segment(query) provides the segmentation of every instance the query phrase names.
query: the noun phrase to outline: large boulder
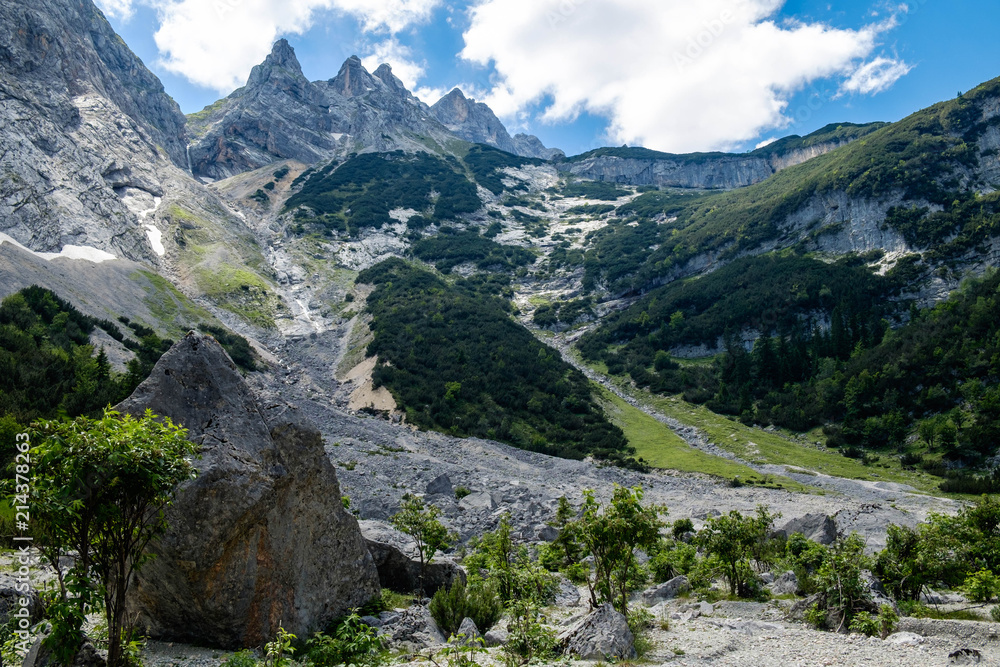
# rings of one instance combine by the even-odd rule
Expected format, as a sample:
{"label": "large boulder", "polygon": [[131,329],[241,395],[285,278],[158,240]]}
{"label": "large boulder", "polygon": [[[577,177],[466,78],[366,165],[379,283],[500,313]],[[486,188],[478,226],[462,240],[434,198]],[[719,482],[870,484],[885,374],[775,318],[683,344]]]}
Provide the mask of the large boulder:
{"label": "large boulder", "polygon": [[586,660],[605,660],[614,659],[627,660],[637,657],[634,645],[634,637],[628,626],[626,617],[615,610],[611,604],[604,604],[571,628],[560,635],[559,640],[566,654]]}
{"label": "large boulder", "polygon": [[197,478],[180,486],[166,516],[169,527],[166,534],[149,546],[155,556],[138,574],[129,601],[130,612],[148,636],[223,647],[258,646],[272,638],[280,625],[301,638],[380,593],[377,571],[355,519],[343,509],[338,481],[324,449],[320,434],[309,426],[287,423],[269,427],[243,378],[220,344],[211,337],[190,333],[159,359],[150,376],[117,409],[138,416],[148,409],[187,427],[190,439],[200,445]]}
{"label": "large boulder", "polygon": [[808,514],[790,520],[775,531],[775,535],[788,537],[795,533],[801,533],[808,539],[823,545],[830,545],[836,541],[838,533],[838,527],[833,517],[823,514]]}
{"label": "large boulder", "polygon": [[[415,541],[410,537],[386,523],[375,520],[362,520],[359,525],[378,572],[381,587],[401,593],[413,593],[419,589],[421,572],[418,550]],[[449,558],[437,555],[431,563],[424,564],[423,592],[430,597],[442,587],[449,588],[456,579],[460,579],[463,583],[467,580],[464,570]]]}

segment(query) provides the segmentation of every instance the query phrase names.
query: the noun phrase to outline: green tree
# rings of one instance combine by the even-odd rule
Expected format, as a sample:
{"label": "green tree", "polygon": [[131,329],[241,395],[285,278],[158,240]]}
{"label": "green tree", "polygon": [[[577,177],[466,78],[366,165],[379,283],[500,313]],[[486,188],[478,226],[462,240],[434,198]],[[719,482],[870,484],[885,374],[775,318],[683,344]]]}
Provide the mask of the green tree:
{"label": "green tree", "polygon": [[72,421],[37,421],[33,426],[33,442],[39,443],[31,450],[34,500],[32,510],[39,545],[58,571],[60,554],[73,549],[78,555],[56,607],[57,626],[50,637],[58,659],[68,661],[79,647],[83,617],[98,595],[103,595],[109,633],[108,666],[119,667],[126,663],[122,639],[130,636],[132,627],[125,615],[125,598],[133,575],[148,557],[143,553],[149,542],[167,528],[163,510],[171,502],[176,486],[196,475],[191,459],[198,447],[186,439],[186,430],[165,418],[160,419],[148,411],[141,419],[107,410],[99,420],[80,417]]}
{"label": "green tree", "polygon": [[659,531],[664,524],[659,515],[667,513],[664,506],[642,506],[643,491],[640,487],[628,488],[615,486],[609,506],[604,507],[596,499],[592,490],[585,491],[582,516],[577,522],[579,538],[594,558],[594,573],[588,581],[592,605],[596,607],[599,603],[598,599],[611,602],[618,611],[627,617],[629,593],[638,577],[640,567],[636,554],[637,549],[652,549],[660,540]]}
{"label": "green tree", "polygon": [[416,542],[420,564],[420,573],[419,592],[422,598],[424,591],[423,584],[426,565],[432,561],[435,553],[448,547],[452,538],[447,529],[438,519],[441,513],[440,508],[425,503],[422,498],[407,494],[402,498],[400,511],[390,518],[391,523],[399,530],[411,536]]}
{"label": "green tree", "polygon": [[768,547],[769,537],[774,520],[781,515],[771,515],[764,506],[758,506],[756,516],[745,516],[735,510],[719,517],[709,517],[706,526],[696,535],[695,542],[710,555],[717,557],[732,594],[742,597],[756,597],[758,588],[752,584],[757,580],[750,565],[750,558],[754,559],[760,568],[768,562],[770,551]]}

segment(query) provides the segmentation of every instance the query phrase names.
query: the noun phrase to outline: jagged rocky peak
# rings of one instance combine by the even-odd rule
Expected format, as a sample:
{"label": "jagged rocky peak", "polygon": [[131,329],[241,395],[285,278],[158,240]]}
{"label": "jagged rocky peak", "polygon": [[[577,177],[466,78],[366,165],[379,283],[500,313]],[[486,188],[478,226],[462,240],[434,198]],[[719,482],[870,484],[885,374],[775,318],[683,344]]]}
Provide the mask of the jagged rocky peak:
{"label": "jagged rocky peak", "polygon": [[333,91],[348,98],[361,96],[373,90],[377,84],[371,74],[367,72],[359,58],[355,55],[347,59],[342,66],[336,77],[330,80],[330,86]]}
{"label": "jagged rocky peak", "polygon": [[374,71],[374,76],[380,80],[392,89],[403,94],[409,95],[409,92],[402,81],[392,73],[391,66],[387,63],[383,63]]}
{"label": "jagged rocky peak", "polygon": [[247,82],[248,87],[260,85],[273,78],[289,78],[306,80],[302,72],[300,64],[291,45],[284,39],[279,39],[273,46],[272,50],[262,63],[257,65],[252,69]]}
{"label": "jagged rocky peak", "polygon": [[564,155],[559,149],[547,149],[537,137],[526,135],[518,135],[524,138],[519,141],[511,137],[503,124],[488,105],[467,97],[457,86],[430,108],[434,117],[452,132],[466,141],[490,145],[510,153],[531,157],[549,159]]}

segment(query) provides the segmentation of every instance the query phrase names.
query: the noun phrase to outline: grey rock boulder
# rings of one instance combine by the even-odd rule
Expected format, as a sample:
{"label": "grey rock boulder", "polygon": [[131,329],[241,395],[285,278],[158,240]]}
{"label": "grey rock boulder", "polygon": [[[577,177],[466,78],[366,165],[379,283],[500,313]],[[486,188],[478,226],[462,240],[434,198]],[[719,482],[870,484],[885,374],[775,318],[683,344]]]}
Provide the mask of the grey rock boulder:
{"label": "grey rock boulder", "polygon": [[[40,596],[30,584],[18,581],[16,577],[9,573],[0,573],[0,624],[6,624],[12,614],[22,618],[27,618],[27,622],[32,626],[42,620],[44,610]],[[27,602],[26,611],[22,612],[22,600]],[[26,586],[28,590],[20,590]]]}
{"label": "grey rock boulder", "polygon": [[559,576],[557,580],[557,589],[555,595],[555,605],[561,608],[578,606],[581,599],[580,593],[576,585],[564,576]]}
{"label": "grey rock boulder", "polygon": [[776,530],[773,534],[788,537],[795,533],[801,533],[808,539],[823,545],[831,545],[837,538],[838,529],[834,518],[824,514],[808,514],[792,519]]}
{"label": "grey rock boulder", "polygon": [[392,621],[385,621],[382,627],[382,634],[393,647],[417,651],[435,645],[443,644],[446,640],[427,608],[420,605],[414,605],[399,613]]}
{"label": "grey rock boulder", "polygon": [[690,584],[686,576],[681,575],[671,579],[668,581],[648,589],[642,593],[642,599],[645,604],[650,605],[654,605],[659,602],[675,598],[679,595],[691,590]]}
{"label": "grey rock boulder", "polygon": [[508,643],[509,639],[509,633],[506,627],[502,624],[497,624],[484,634],[484,639],[488,647],[502,646]]}
{"label": "grey rock boulder", "polygon": [[630,659],[635,657],[634,637],[628,626],[627,619],[609,604],[604,604],[573,627],[559,635],[559,640],[564,649],[565,654],[588,660]]}
{"label": "grey rock boulder", "polygon": [[138,416],[148,409],[187,427],[190,439],[200,445],[201,458],[195,461],[199,477],[178,487],[174,503],[166,509],[168,532],[149,546],[154,556],[138,574],[128,604],[140,627],[151,637],[200,643],[227,648],[257,646],[273,638],[279,624],[294,634],[305,636],[356,606],[360,606],[379,593],[378,573],[354,517],[343,509],[338,481],[318,432],[305,425],[286,423],[271,427],[264,419],[257,401],[221,345],[211,337],[190,333],[162,356],[150,375],[117,410]]}
{"label": "grey rock boulder", "polygon": [[482,636],[474,621],[470,618],[466,616],[463,620],[456,634],[462,637],[462,645],[477,645],[482,638]]}
{"label": "grey rock boulder", "polygon": [[[389,524],[374,520],[362,520],[359,525],[378,572],[381,587],[401,593],[414,593],[420,586],[420,569],[419,556],[415,541]],[[465,583],[466,577],[464,570],[449,558],[437,555],[431,563],[425,563],[423,586],[425,595],[432,595],[442,587],[449,588],[457,578]]]}
{"label": "grey rock boulder", "polygon": [[[90,639],[85,637],[83,642],[73,659],[68,667],[107,667],[107,653],[96,648]],[[54,658],[51,650],[41,644],[48,635],[44,632],[36,640],[25,656],[21,667],[54,667],[59,664]]]}
{"label": "grey rock boulder", "polygon": [[797,592],[799,583],[797,577],[793,571],[786,571],[778,576],[773,582],[767,585],[767,588],[775,595],[795,594]]}
{"label": "grey rock boulder", "polygon": [[444,494],[449,496],[454,494],[454,489],[451,481],[447,474],[442,474],[437,477],[427,484],[426,493],[430,495]]}

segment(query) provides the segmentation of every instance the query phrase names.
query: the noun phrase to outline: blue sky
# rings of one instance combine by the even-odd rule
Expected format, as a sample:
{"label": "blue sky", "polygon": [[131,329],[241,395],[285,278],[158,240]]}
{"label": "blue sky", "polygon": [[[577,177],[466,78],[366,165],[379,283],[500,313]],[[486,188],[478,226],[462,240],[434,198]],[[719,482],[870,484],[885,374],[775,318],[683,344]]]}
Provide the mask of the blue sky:
{"label": "blue sky", "polygon": [[921,0],[825,2],[796,0],[529,0],[97,0],[116,30],[161,80],[186,114],[200,109],[238,86],[279,36],[290,40],[309,79],[330,79],[349,55],[360,55],[371,70],[382,59],[429,105],[455,85],[493,107],[512,131],[528,131],[572,155],[601,145],[641,145],[674,152],[721,149],[744,152],[774,137],[807,133],[833,122],[891,121],[1000,75],[1000,2]]}

